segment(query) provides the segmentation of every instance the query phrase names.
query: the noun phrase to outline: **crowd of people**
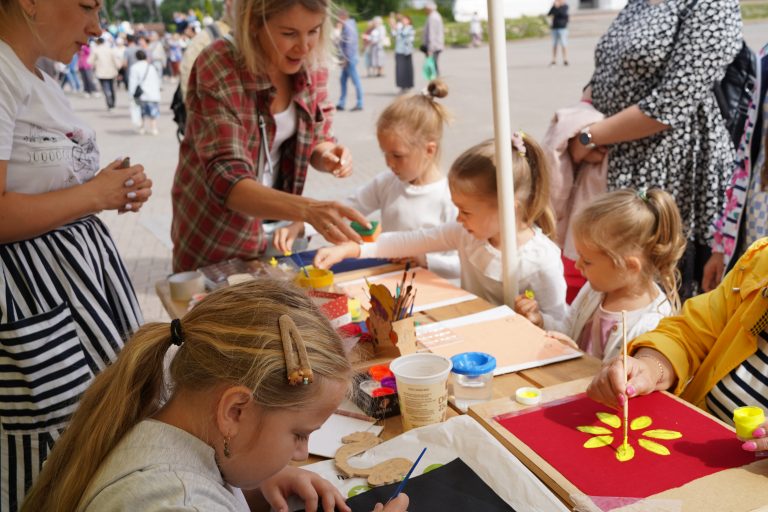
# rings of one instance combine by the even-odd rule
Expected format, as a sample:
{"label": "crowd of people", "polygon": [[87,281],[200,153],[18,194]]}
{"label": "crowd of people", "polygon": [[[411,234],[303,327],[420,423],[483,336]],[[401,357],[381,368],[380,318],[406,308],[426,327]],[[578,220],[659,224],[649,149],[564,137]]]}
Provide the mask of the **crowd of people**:
{"label": "crowd of people", "polygon": [[[287,496],[299,494],[309,510],[349,510],[338,490],[319,476],[288,465],[307,456],[307,436],[322,425],[348,392],[352,371],[338,333],[306,294],[291,285],[263,279],[213,291],[180,320],[144,324],[129,277],[109,232],[96,215],[101,211],[138,212],[152,194],[152,184],[140,164],[119,159],[102,166],[95,132],[72,110],[61,87],[77,80],[93,95],[97,78],[108,109],[114,108],[119,75],[147,121],[141,129],[153,133],[162,76],[184,73],[185,65],[162,41],[183,41],[201,26],[184,89],[187,119],[172,191],[173,269],[180,272],[235,258],[251,259],[292,249],[296,240],[314,231],[329,243],[316,254],[314,265],[323,269],[346,257],[413,257],[493,304],[503,303],[499,195],[494,140],[476,141],[443,171],[440,149],[449,113],[442,103],[448,82],[435,78],[423,92],[411,93],[413,30],[406,16],[375,21],[365,41],[373,74],[383,65],[377,45],[394,38],[400,96],[379,115],[374,131],[388,169],[348,199],[320,201],[304,188],[308,172],[324,172],[342,180],[353,172],[353,155],[333,134],[333,115],[344,108],[349,77],[357,89],[355,110],[363,108],[355,21],[341,10],[336,41],[342,56],[342,99],[334,106],[327,89],[335,23],[330,0],[238,0],[227,3],[224,24],[177,13],[177,34],[129,33],[101,27],[98,2],[0,0],[0,279],[0,419],[0,511],[186,508],[246,511],[260,502],[287,511]],[[700,2],[691,12],[655,9],[652,2],[630,1],[598,42],[594,70],[560,150],[519,130],[511,138],[520,293],[513,307],[557,339],[605,361],[587,393],[610,406],[659,389],[671,390],[729,423],[734,406],[768,403],[768,302],[765,180],[768,176],[764,81],[755,89],[746,134],[735,151],[711,88],[742,45],[738,0]],[[601,186],[563,225],[574,250],[564,255],[553,198],[564,167],[576,173],[603,173]],[[443,48],[442,19],[431,1],[421,49],[437,64]],[[349,221],[369,227],[368,214],[380,209],[383,232],[375,243],[364,243]],[[631,335],[628,383],[617,351],[623,310]],[[566,301],[568,264],[587,280],[573,301]],[[767,424],[741,447],[749,451],[768,450]],[[409,500],[403,493],[375,511],[405,512]],[[40,70],[38,62],[63,62],[61,83]],[[738,241],[729,239],[723,218],[743,224]],[[562,167],[554,166],[551,156],[559,150]]]}

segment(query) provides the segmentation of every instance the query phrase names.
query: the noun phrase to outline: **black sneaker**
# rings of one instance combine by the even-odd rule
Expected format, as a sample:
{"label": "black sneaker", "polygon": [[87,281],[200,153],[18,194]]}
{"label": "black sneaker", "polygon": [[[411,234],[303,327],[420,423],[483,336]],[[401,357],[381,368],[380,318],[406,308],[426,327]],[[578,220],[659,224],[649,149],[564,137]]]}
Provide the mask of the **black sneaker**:
{"label": "black sneaker", "polygon": [[353,111],[362,111],[363,109],[363,107],[361,106],[355,106],[355,107],[350,110]]}
{"label": "black sneaker", "polygon": [[346,109],[343,106],[337,105],[336,108],[337,111],[343,111]]}

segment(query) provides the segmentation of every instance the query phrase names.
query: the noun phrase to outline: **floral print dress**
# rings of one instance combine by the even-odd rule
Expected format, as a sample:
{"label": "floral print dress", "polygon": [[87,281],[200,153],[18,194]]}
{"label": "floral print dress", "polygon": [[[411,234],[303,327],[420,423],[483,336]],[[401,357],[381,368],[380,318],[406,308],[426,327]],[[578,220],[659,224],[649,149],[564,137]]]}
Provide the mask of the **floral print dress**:
{"label": "floral print dress", "polygon": [[676,198],[689,239],[704,244],[709,238],[709,227],[721,210],[733,166],[734,150],[712,91],[713,82],[722,77],[727,66],[735,57],[741,46],[741,18],[738,0],[700,0],[685,14],[685,7],[692,0],[668,0],[652,3],[647,0],[630,0],[598,42],[595,54],[595,70],[591,81],[593,106],[608,117],[636,104],[644,114],[671,128],[643,139],[615,144],[610,147],[607,182],[609,190],[622,188],[659,187],[668,191]]}

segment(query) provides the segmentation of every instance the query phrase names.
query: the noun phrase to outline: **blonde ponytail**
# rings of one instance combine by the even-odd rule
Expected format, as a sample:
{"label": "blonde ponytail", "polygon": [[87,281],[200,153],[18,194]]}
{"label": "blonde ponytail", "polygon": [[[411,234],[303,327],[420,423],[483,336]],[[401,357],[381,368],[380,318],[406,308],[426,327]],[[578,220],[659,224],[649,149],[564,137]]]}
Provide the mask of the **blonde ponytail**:
{"label": "blonde ponytail", "polygon": [[[268,280],[255,280],[211,293],[182,319],[183,341],[169,368],[173,389],[205,391],[223,383],[245,386],[253,390],[254,402],[267,408],[302,408],[317,400],[323,379],[347,381],[351,371],[338,334],[304,291],[285,283]],[[152,323],[142,327],[126,345],[115,363],[99,375],[85,393],[67,429],[56,444],[22,507],[22,512],[53,511],[69,512],[76,509],[100,465],[131,428],[157,411],[165,401],[163,394],[167,388],[163,374],[163,361],[171,342],[170,324]],[[307,386],[290,386],[278,320],[283,315],[289,315],[305,343],[309,362],[314,376],[314,384]]]}

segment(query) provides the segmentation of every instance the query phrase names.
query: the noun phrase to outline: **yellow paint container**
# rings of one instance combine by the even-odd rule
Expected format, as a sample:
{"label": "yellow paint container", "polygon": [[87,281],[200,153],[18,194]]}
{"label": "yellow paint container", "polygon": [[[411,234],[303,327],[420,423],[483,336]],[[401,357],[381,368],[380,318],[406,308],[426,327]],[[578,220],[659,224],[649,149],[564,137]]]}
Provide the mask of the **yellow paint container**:
{"label": "yellow paint container", "polygon": [[516,390],[515,396],[515,400],[519,403],[523,405],[536,405],[540,403],[542,398],[540,390],[536,388],[530,387],[521,387]]}
{"label": "yellow paint container", "polygon": [[333,272],[329,270],[318,269],[309,265],[299,269],[299,271],[295,278],[295,283],[302,288],[309,288],[317,290],[328,290],[333,284]]}
{"label": "yellow paint container", "polygon": [[733,413],[733,419],[737,435],[740,439],[745,440],[752,439],[754,430],[764,424],[766,419],[764,412],[761,408],[753,406],[747,406],[735,409]]}

